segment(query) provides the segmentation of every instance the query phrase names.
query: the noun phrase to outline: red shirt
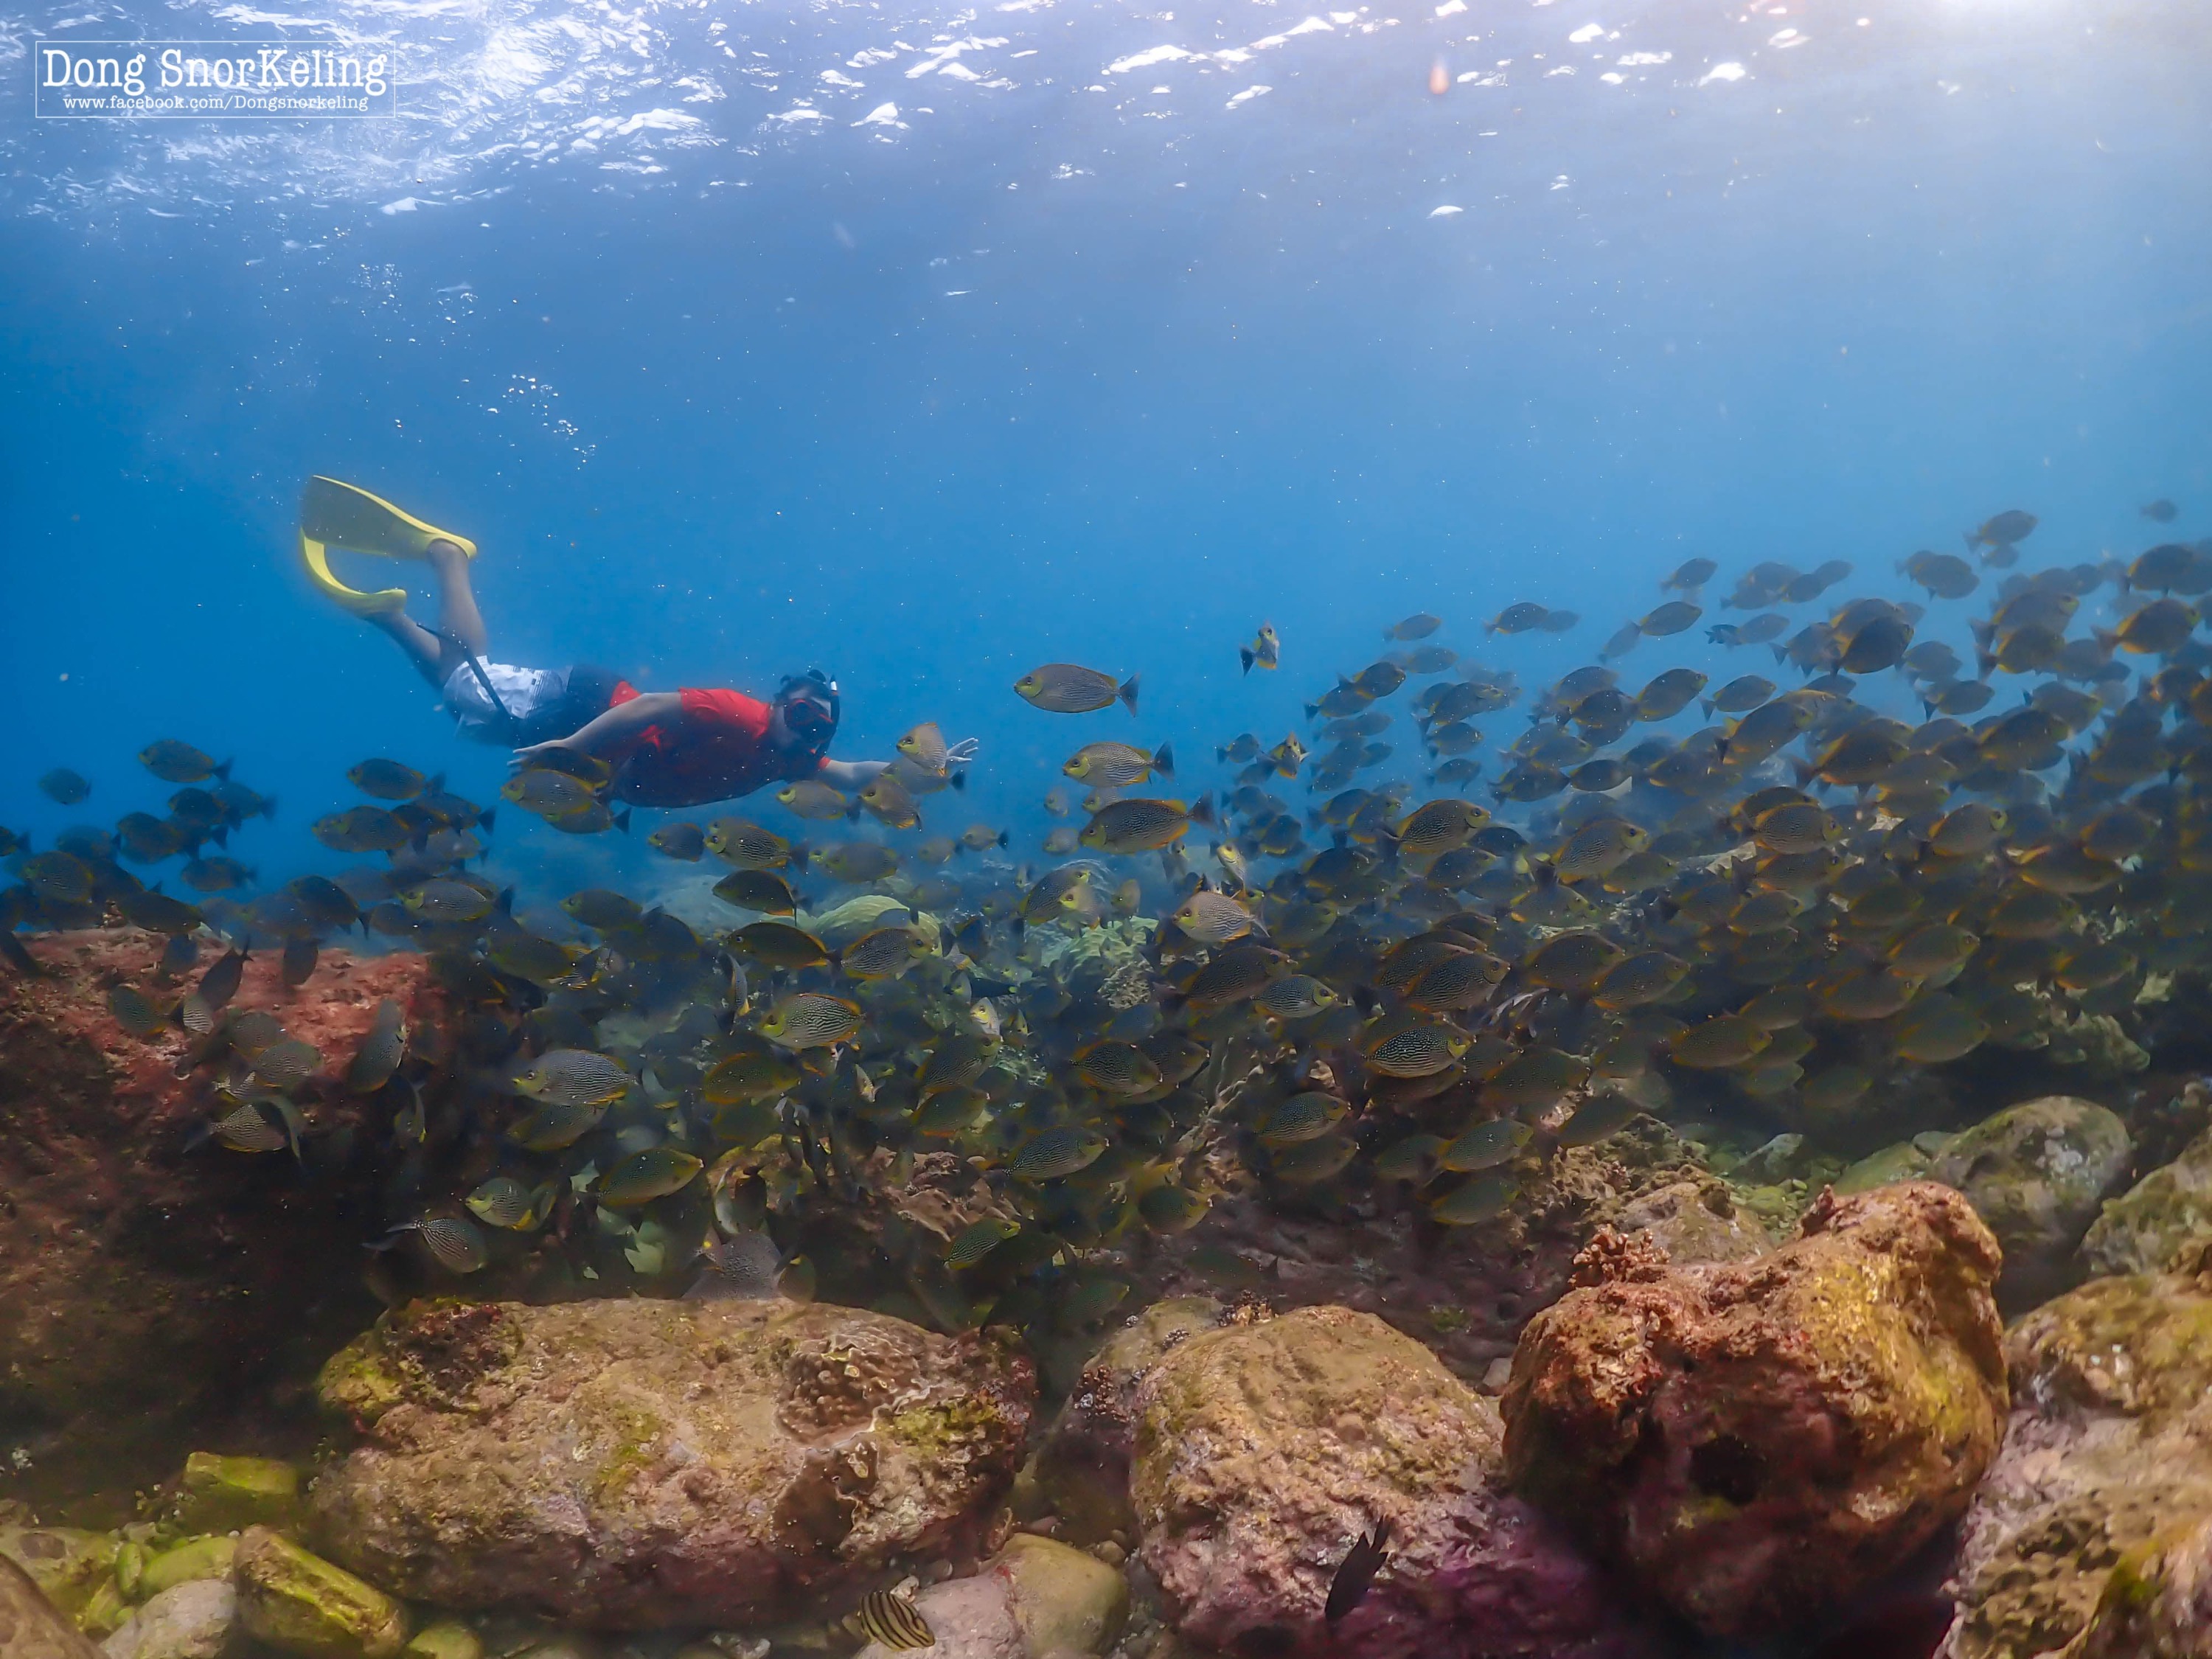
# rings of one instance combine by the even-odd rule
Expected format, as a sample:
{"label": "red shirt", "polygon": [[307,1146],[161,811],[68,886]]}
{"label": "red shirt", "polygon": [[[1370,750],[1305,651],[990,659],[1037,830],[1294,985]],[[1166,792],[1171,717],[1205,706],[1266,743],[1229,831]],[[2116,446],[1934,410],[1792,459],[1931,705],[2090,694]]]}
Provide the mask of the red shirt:
{"label": "red shirt", "polygon": [[[773,748],[767,737],[773,710],[769,704],[732,690],[684,688],[679,692],[684,719],[672,727],[648,726],[617,771],[613,793],[619,800],[653,807],[686,807],[747,795],[768,783],[811,777],[819,770],[824,757],[807,753],[789,754]],[[610,706],[618,706],[641,695],[628,682],[621,682],[613,693]]]}

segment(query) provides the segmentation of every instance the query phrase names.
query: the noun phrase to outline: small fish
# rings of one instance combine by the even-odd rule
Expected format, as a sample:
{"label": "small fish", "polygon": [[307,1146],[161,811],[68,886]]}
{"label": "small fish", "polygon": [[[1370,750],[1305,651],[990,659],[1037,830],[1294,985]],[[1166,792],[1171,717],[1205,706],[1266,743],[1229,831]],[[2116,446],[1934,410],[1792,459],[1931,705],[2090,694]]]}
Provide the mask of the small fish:
{"label": "small fish", "polygon": [[811,821],[825,822],[850,817],[854,809],[854,800],[832,787],[811,778],[787,783],[775,793],[775,799],[795,816]]}
{"label": "small fish", "polygon": [[287,940],[281,958],[281,976],[286,987],[296,989],[312,976],[319,961],[319,945],[312,937],[297,937]]}
{"label": "small fish", "polygon": [[926,1618],[907,1596],[879,1589],[868,1594],[852,1621],[861,1635],[892,1651],[915,1650],[932,1647],[937,1639]]}
{"label": "small fish", "polygon": [[1172,913],[1170,919],[1181,932],[1198,943],[1212,948],[1249,934],[1255,926],[1252,912],[1233,897],[1200,887]]}
{"label": "small fish", "polygon": [[2178,515],[2179,510],[2175,503],[2168,499],[2160,498],[2141,507],[2138,511],[2141,516],[2153,522],[2165,524],[2172,522]]}
{"label": "small fish", "polygon": [[411,831],[391,812],[377,807],[358,806],[341,813],[328,815],[312,823],[309,830],[319,842],[335,851],[349,854],[393,851],[406,846],[414,838]]}
{"label": "small fish", "polygon": [[927,773],[943,776],[948,770],[950,747],[940,727],[934,721],[927,721],[917,725],[899,738],[896,745],[898,753]]}
{"label": "small fish", "polygon": [[903,830],[919,828],[922,822],[914,796],[892,772],[886,770],[864,786],[857,799],[861,807],[890,830]]}
{"label": "small fish", "polygon": [[1072,664],[1049,663],[1030,672],[1015,683],[1014,690],[1034,706],[1048,713],[1076,714],[1105,708],[1119,699],[1133,715],[1136,714],[1139,681],[1135,674],[1118,684],[1113,676]]}
{"label": "small fish", "polygon": [[1659,584],[1661,588],[1690,593],[1700,588],[1717,573],[1718,562],[1708,557],[1697,557],[1685,562]]}
{"label": "small fish", "polygon": [[1129,854],[1165,848],[1182,836],[1193,823],[1211,825],[1218,823],[1210,796],[1202,796],[1190,807],[1177,800],[1138,798],[1112,802],[1101,808],[1078,837],[1082,846],[1112,854]]}
{"label": "small fish", "polygon": [[1174,761],[1171,745],[1164,744],[1151,754],[1133,746],[1110,741],[1087,744],[1065,763],[1061,769],[1066,775],[1095,787],[1123,787],[1139,782],[1156,773],[1164,777],[1173,776]]}
{"label": "small fish", "polygon": [[681,821],[660,826],[647,836],[647,845],[669,858],[685,862],[700,862],[706,851],[705,830],[699,824],[688,821]]}
{"label": "small fish", "polygon": [[1437,631],[1443,625],[1442,617],[1424,612],[1414,614],[1384,629],[1382,637],[1387,641],[1412,641],[1425,638]]}
{"label": "small fish", "polygon": [[154,1036],[167,1024],[170,1012],[144,994],[124,984],[111,988],[107,999],[109,1009],[125,1032],[142,1040]]}
{"label": "small fish", "polygon": [[432,924],[458,924],[479,921],[493,912],[498,896],[470,882],[440,878],[422,884],[399,895],[399,902],[410,915]]}
{"label": "small fish", "polygon": [[780,1000],[759,1027],[760,1034],[779,1046],[793,1050],[837,1045],[849,1040],[860,1029],[863,1018],[859,1006],[847,1000],[819,993],[799,993]]}
{"label": "small fish", "polygon": [[708,827],[705,841],[708,850],[723,861],[738,869],[767,871],[785,868],[793,863],[799,851],[793,843],[757,824],[735,817],[714,819]]}
{"label": "small fish", "polygon": [[870,931],[845,947],[837,958],[839,967],[849,976],[866,980],[894,979],[936,953],[929,937],[917,927],[897,925]]}
{"label": "small fish", "polygon": [[620,1063],[605,1054],[586,1049],[556,1048],[546,1051],[513,1081],[516,1092],[547,1106],[604,1107],[627,1096],[634,1087],[634,1079]]}
{"label": "small fish", "polygon": [[455,1274],[467,1274],[482,1269],[489,1262],[489,1249],[483,1234],[472,1223],[454,1216],[412,1220],[395,1226],[379,1248],[390,1248],[403,1233],[416,1232],[437,1264]]}
{"label": "small fish", "polygon": [[703,1248],[700,1255],[706,1269],[686,1293],[687,1300],[773,1300],[778,1296],[779,1279],[784,1269],[783,1259],[774,1242],[765,1232],[744,1228]]}
{"label": "small fish", "polygon": [[397,802],[410,801],[426,791],[442,788],[442,780],[434,781],[415,769],[389,759],[374,758],[363,761],[348,770],[345,775],[362,793],[378,799]]}
{"label": "small fish", "polygon": [[1328,1132],[1347,1114],[1346,1103],[1322,1091],[1308,1091],[1292,1097],[1270,1108],[1261,1117],[1257,1132],[1262,1143],[1274,1148],[1311,1140]]}
{"label": "small fish", "polygon": [[800,899],[785,879],[768,871],[737,870],[718,881],[711,890],[716,897],[734,907],[774,916],[793,916],[797,911]]}
{"label": "small fish", "polygon": [[1667,637],[1684,632],[1697,623],[1704,613],[1700,607],[1686,600],[1674,600],[1659,606],[1638,620],[1636,626],[1639,633],[1647,637]]}
{"label": "small fish", "polygon": [[566,1149],[597,1127],[606,1113],[605,1105],[547,1103],[515,1121],[507,1130],[507,1138],[526,1151],[540,1153]]}
{"label": "small fish", "polygon": [[1020,1224],[1009,1218],[993,1217],[975,1221],[955,1236],[947,1247],[944,1259],[946,1266],[957,1271],[973,1267],[1020,1231]]}
{"label": "small fish", "polygon": [[1073,1056],[1077,1075],[1091,1086],[1106,1093],[1123,1096],[1141,1094],[1158,1087],[1163,1080],[1159,1067],[1135,1045],[1121,1040],[1103,1040],[1079,1048]]}
{"label": "small fish", "polygon": [[1273,623],[1263,622],[1252,642],[1240,648],[1240,658],[1244,673],[1249,674],[1255,666],[1271,671],[1277,669],[1279,664],[1279,640]]}
{"label": "small fish", "polygon": [[196,784],[211,776],[228,777],[231,763],[227,761],[218,765],[211,757],[189,744],[172,739],[158,740],[139,752],[137,758],[145,768],[163,781],[179,784]]}
{"label": "small fish", "polygon": [[2012,509],[1996,514],[1974,530],[1966,533],[1966,540],[1969,549],[2009,550],[2033,532],[2039,522],[2035,515],[2019,509]]}
{"label": "small fish", "polygon": [[520,1229],[532,1219],[532,1188],[512,1176],[498,1175],[486,1180],[468,1194],[464,1202],[471,1213],[486,1224],[504,1229]]}
{"label": "small fish", "polygon": [[1431,1204],[1430,1213],[1437,1221],[1447,1225],[1478,1225],[1500,1216],[1521,1195],[1518,1183],[1507,1177],[1491,1174],[1476,1176]]}
{"label": "small fish", "polygon": [[843,842],[814,851],[811,857],[815,866],[827,872],[838,881],[852,884],[862,884],[882,880],[897,872],[899,861],[897,854],[888,847],[872,842]]}
{"label": "small fish", "polygon": [[1041,1182],[1061,1178],[1084,1170],[1098,1158],[1109,1145],[1106,1138],[1094,1130],[1072,1126],[1044,1129],[1021,1147],[1007,1165],[1013,1175],[1024,1180]]}
{"label": "small fish", "polygon": [[1387,1516],[1355,1540],[1333,1577],[1324,1607],[1325,1622],[1333,1628],[1356,1608],[1366,1597],[1374,1580],[1390,1559],[1387,1546],[1392,1528]]}
{"label": "small fish", "polygon": [[697,1176],[703,1166],[702,1160],[690,1153],[665,1145],[643,1148],[623,1158],[599,1177],[592,1189],[599,1202],[621,1208],[640,1206],[680,1191]]}
{"label": "small fish", "polygon": [[185,865],[180,872],[182,879],[197,892],[218,893],[249,884],[255,879],[256,872],[233,858],[222,857],[195,858]]}
{"label": "small fish", "polygon": [[65,768],[57,768],[43,775],[37,781],[39,790],[63,806],[75,806],[88,797],[93,786],[82,775]]}
{"label": "small fish", "polygon": [[209,1127],[211,1136],[229,1150],[250,1153],[272,1152],[284,1149],[290,1141],[285,1124],[273,1118],[260,1102],[249,1102],[238,1106]]}

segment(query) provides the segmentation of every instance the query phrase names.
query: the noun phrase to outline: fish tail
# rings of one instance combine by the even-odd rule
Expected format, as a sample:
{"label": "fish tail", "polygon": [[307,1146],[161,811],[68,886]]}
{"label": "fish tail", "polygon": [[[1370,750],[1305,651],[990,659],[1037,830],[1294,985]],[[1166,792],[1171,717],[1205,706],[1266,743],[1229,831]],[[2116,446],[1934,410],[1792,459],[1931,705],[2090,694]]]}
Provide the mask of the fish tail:
{"label": "fish tail", "polygon": [[233,759],[227,759],[213,769],[213,775],[226,781],[229,781],[234,763]]}
{"label": "fish tail", "polygon": [[950,787],[955,790],[964,792],[967,787],[968,774],[964,769],[949,774]]}
{"label": "fish tail", "polygon": [[1152,758],[1152,769],[1163,777],[1172,777],[1174,770],[1174,758],[1171,743],[1164,743],[1154,753]]}
{"label": "fish tail", "polygon": [[1239,654],[1244,673],[1248,677],[1256,659],[1256,653],[1249,647],[1240,647]]}
{"label": "fish tail", "polygon": [[1133,717],[1137,714],[1139,678],[1139,675],[1133,674],[1117,688],[1116,696],[1126,706]]}

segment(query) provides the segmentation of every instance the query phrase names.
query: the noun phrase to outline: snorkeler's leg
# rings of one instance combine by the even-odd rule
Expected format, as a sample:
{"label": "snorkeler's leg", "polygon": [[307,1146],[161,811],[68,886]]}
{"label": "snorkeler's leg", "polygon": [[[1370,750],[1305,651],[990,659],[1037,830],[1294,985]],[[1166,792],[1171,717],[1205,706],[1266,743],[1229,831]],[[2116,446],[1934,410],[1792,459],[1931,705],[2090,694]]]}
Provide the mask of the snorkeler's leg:
{"label": "snorkeler's leg", "polygon": [[460,657],[447,641],[405,615],[404,611],[366,616],[364,619],[393,640],[427,680],[442,689]]}
{"label": "snorkeler's leg", "polygon": [[481,657],[489,653],[488,634],[474,597],[470,579],[470,559],[461,548],[451,542],[441,540],[431,543],[427,556],[438,585],[441,626],[444,633],[463,651]]}

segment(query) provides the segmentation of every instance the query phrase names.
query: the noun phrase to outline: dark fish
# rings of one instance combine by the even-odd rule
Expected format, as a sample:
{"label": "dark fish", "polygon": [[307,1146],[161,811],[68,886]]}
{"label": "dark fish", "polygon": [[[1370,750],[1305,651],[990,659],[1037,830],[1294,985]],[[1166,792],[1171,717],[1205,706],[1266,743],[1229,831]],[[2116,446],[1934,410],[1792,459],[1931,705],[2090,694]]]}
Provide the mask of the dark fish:
{"label": "dark fish", "polygon": [[1362,1534],[1348,1551],[1332,1579],[1325,1606],[1325,1621],[1333,1627],[1364,1601],[1377,1573],[1386,1565],[1390,1557],[1386,1547],[1392,1529],[1387,1517],[1376,1524],[1370,1532]]}
{"label": "dark fish", "polygon": [[82,775],[65,768],[58,768],[47,772],[38,780],[38,788],[61,805],[72,806],[80,803],[88,797],[92,786]]}
{"label": "dark fish", "polygon": [[346,775],[362,792],[379,799],[398,802],[410,800],[428,791],[442,788],[442,779],[432,780],[396,761],[372,757],[349,769]]}
{"label": "dark fish", "polygon": [[345,1085],[355,1093],[370,1093],[383,1087],[395,1073],[405,1052],[406,1035],[404,1010],[397,1000],[388,998],[380,1000],[369,1028],[347,1070]]}
{"label": "dark fish", "polygon": [[2144,505],[2139,508],[2141,516],[2155,523],[2165,524],[2172,522],[2178,515],[2179,509],[2170,499],[2160,498]]}
{"label": "dark fish", "polygon": [[1384,640],[1411,641],[1428,637],[1443,626],[1443,619],[1430,613],[1417,613],[1383,630]]}
{"label": "dark fish", "polygon": [[696,823],[683,821],[661,826],[647,836],[647,844],[665,855],[681,861],[698,862],[706,852],[705,830]]}
{"label": "dark fish", "polygon": [[137,757],[143,766],[163,781],[179,784],[197,783],[211,776],[228,777],[231,763],[226,761],[219,765],[210,756],[189,744],[173,739],[162,739],[151,744]]}

